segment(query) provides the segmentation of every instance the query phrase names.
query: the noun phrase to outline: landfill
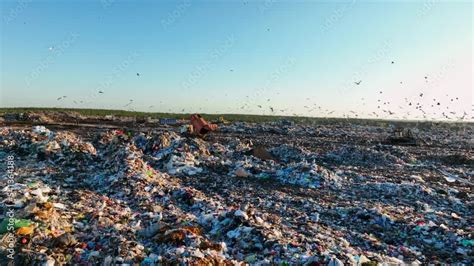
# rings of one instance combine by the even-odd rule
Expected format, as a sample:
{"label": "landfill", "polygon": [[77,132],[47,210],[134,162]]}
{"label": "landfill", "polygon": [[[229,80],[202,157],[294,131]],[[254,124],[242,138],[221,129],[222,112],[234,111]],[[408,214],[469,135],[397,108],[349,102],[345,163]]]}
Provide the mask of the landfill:
{"label": "landfill", "polygon": [[[1,189],[2,209],[0,228],[2,264],[7,263],[8,208],[14,208],[15,265],[333,265],[474,264],[473,192],[474,158],[471,125],[460,129],[437,126],[417,130],[415,136],[421,140],[419,145],[391,145],[384,141],[391,135],[388,127],[350,124],[308,124],[283,121],[255,123],[229,122],[220,125],[218,130],[202,137],[181,133],[180,127],[141,127],[132,124],[126,127],[66,127],[48,123],[44,118],[40,124],[3,124],[0,128]],[[5,160],[9,156],[14,156],[16,182],[7,184]]]}

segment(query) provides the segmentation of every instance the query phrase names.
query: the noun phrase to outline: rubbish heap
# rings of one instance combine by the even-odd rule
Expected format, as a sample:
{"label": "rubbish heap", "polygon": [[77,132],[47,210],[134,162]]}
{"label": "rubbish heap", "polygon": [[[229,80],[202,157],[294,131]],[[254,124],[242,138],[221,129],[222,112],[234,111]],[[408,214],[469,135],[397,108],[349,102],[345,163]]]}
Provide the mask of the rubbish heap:
{"label": "rubbish heap", "polygon": [[[460,163],[452,163],[439,157],[440,151],[447,148],[439,145],[415,147],[384,145],[383,129],[367,126],[328,126],[300,125],[284,121],[275,123],[226,123],[204,139],[179,133],[174,127],[152,130],[131,129],[69,130],[48,128],[44,126],[0,128],[0,160],[13,154],[15,163],[15,183],[8,185],[5,177],[1,179],[2,214],[0,228],[3,239],[0,252],[7,254],[6,206],[13,206],[15,214],[15,263],[19,265],[42,264],[47,265],[76,264],[177,265],[201,264],[256,265],[346,265],[456,263],[473,264],[473,157],[468,137],[451,134],[452,142],[460,145],[445,156],[462,156],[466,159]],[[435,139],[447,134],[443,129],[420,132]],[[8,262],[6,256],[2,256],[1,263]]]}

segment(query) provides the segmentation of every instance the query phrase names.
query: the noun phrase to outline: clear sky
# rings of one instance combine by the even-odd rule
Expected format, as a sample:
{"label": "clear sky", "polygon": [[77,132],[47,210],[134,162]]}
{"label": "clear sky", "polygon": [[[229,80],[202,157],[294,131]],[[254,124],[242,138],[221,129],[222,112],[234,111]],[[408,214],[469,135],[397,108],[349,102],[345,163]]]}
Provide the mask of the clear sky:
{"label": "clear sky", "polygon": [[451,118],[472,116],[473,88],[472,70],[473,6],[472,1],[271,1],[125,1],[115,0],[59,1],[1,0],[1,74],[0,107],[27,107],[38,106],[118,109],[160,112],[242,113],[287,115],[372,117],[399,118],[442,118],[446,115]]}

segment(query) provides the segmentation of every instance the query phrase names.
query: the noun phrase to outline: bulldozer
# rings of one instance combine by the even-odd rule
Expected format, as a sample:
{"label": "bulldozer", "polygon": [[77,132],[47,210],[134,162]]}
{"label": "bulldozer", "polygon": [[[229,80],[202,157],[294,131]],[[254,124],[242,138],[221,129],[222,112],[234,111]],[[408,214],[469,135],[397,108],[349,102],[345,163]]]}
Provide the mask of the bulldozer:
{"label": "bulldozer", "polygon": [[395,145],[408,146],[415,146],[419,145],[419,142],[415,137],[412,131],[413,130],[401,128],[396,128],[392,133],[392,135],[387,138],[384,143],[385,144]]}

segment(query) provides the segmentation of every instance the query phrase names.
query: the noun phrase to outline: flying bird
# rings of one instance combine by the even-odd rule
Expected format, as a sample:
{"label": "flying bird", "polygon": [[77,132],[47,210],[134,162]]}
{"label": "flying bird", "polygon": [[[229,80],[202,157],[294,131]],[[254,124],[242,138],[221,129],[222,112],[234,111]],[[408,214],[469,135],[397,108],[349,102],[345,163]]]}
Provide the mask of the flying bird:
{"label": "flying bird", "polygon": [[362,81],[361,80],[357,82],[353,82],[357,85],[360,85]]}

